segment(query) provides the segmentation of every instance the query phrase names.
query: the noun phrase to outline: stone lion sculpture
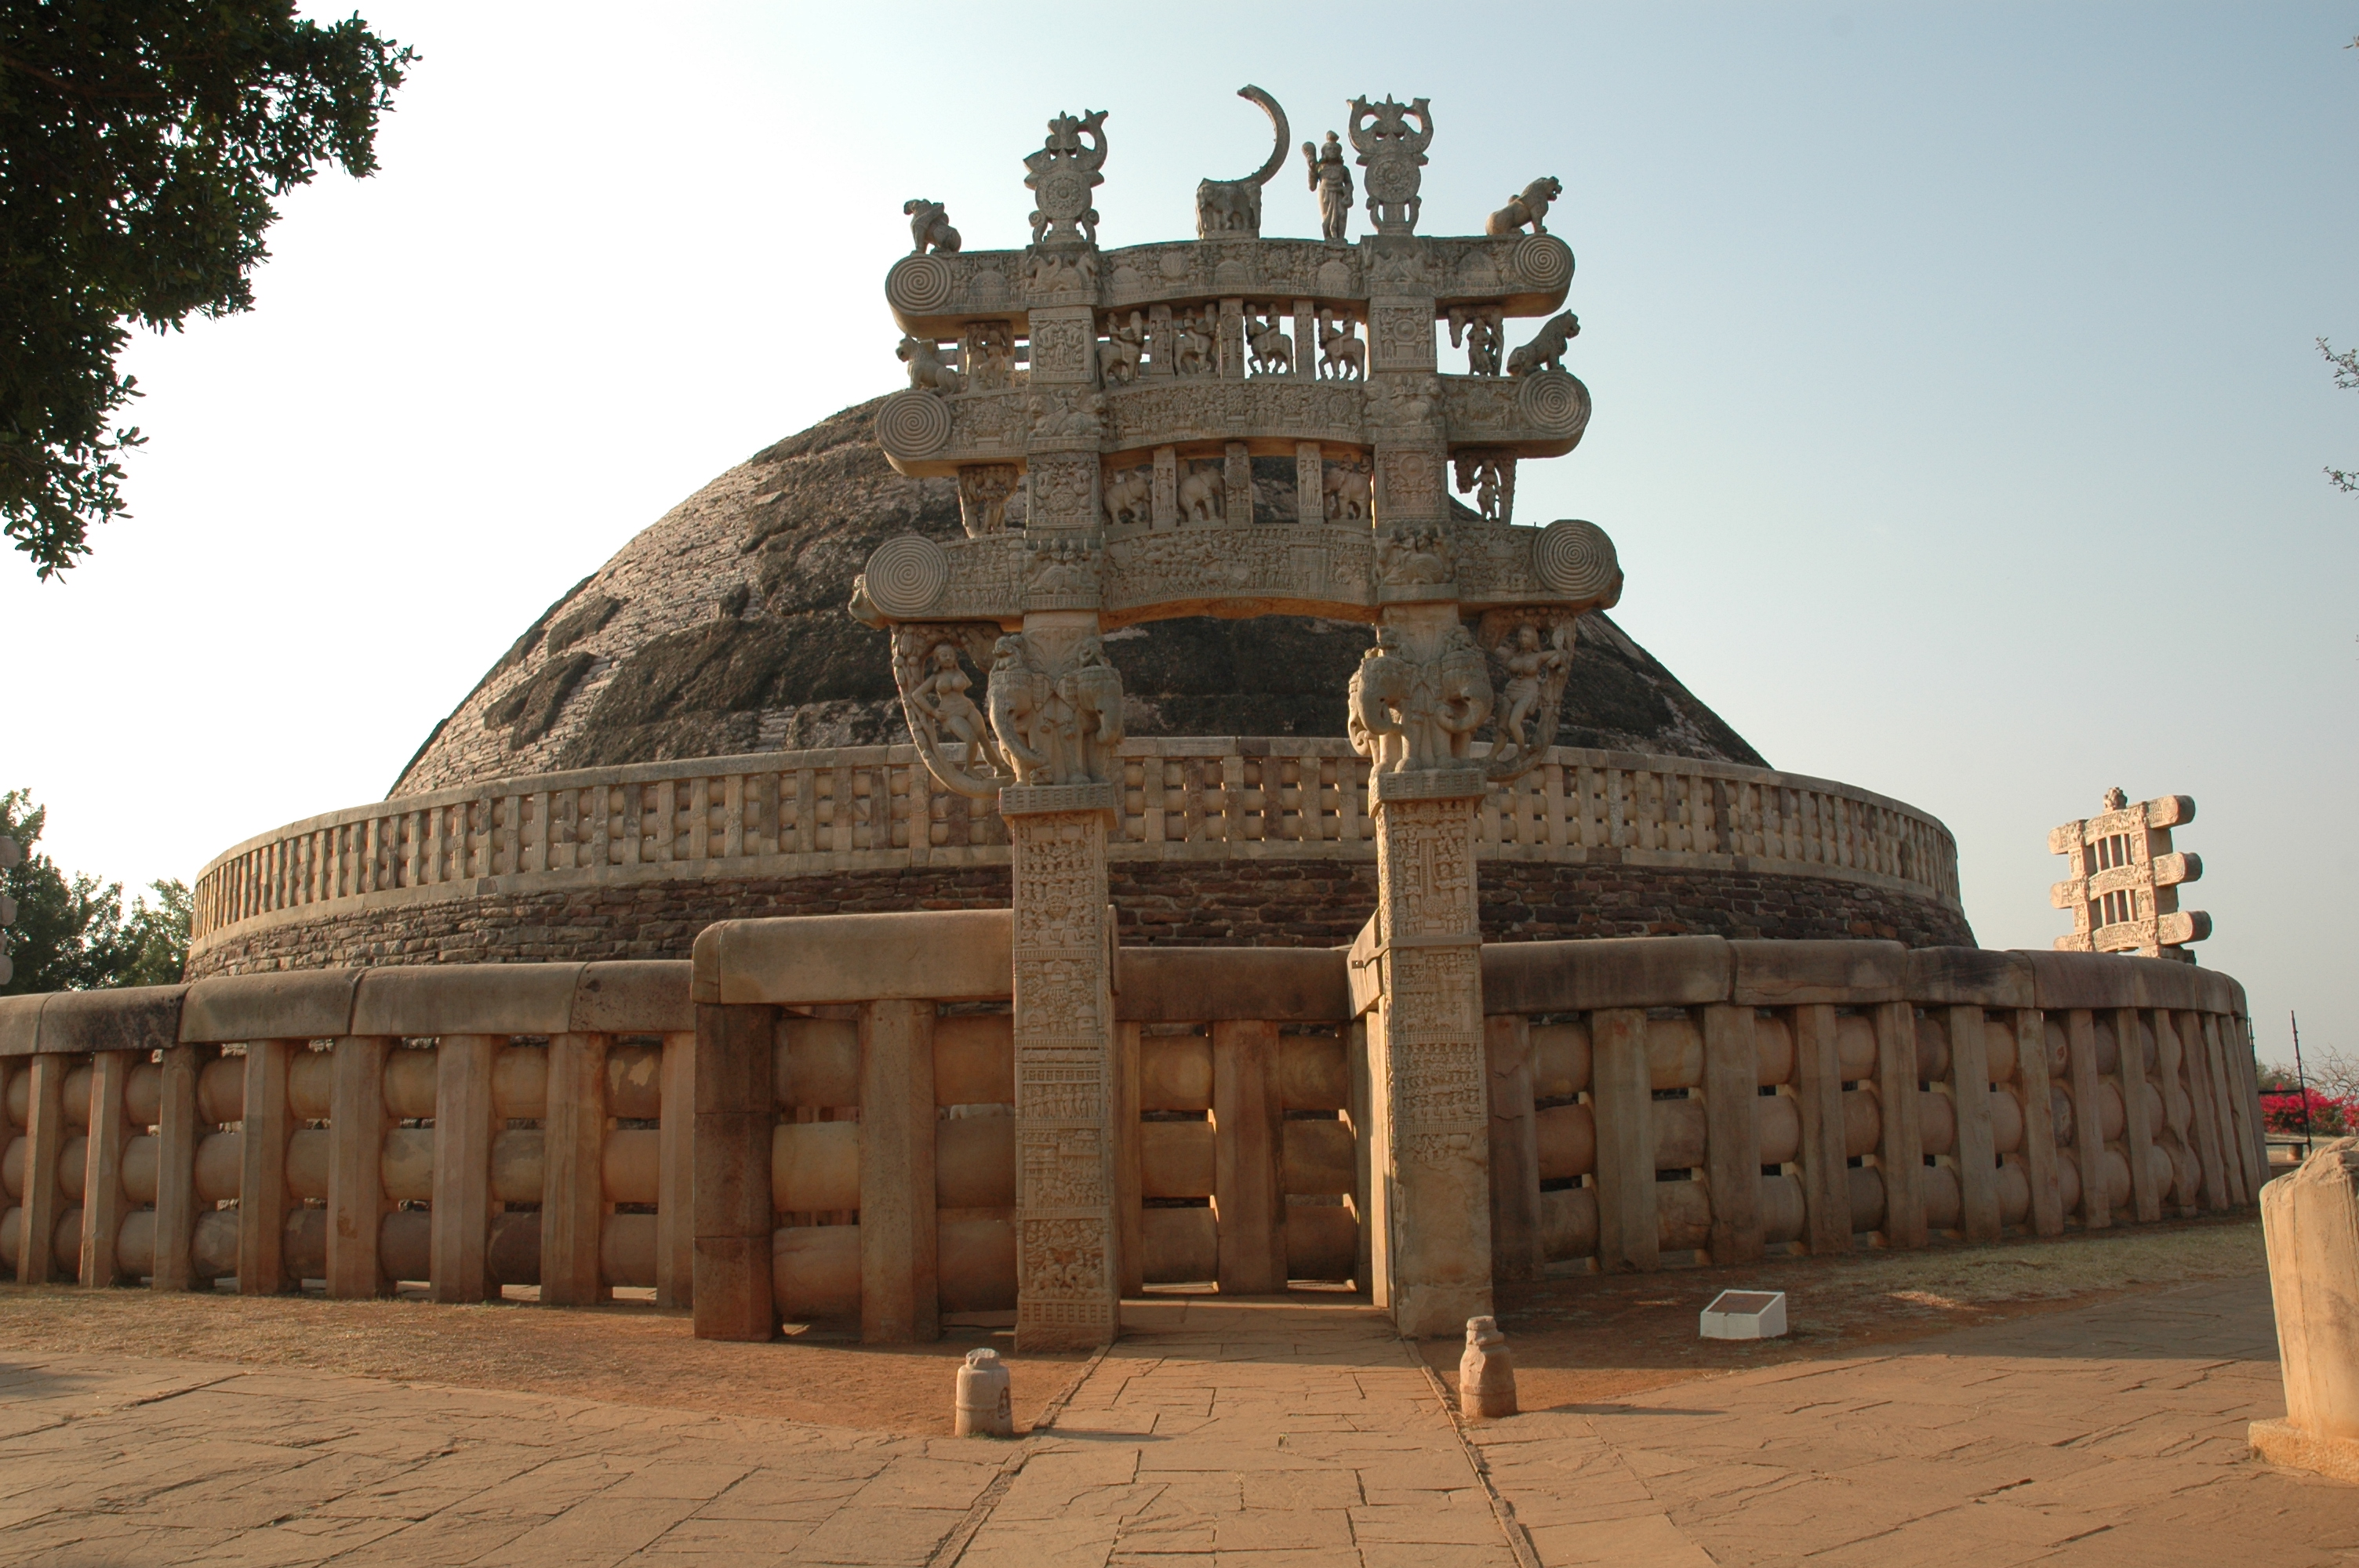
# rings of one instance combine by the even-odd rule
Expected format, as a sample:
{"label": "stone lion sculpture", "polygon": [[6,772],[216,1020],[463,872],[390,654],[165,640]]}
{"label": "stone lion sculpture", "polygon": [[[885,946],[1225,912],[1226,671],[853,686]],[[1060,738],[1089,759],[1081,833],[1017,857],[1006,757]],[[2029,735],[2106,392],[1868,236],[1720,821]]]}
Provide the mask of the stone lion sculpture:
{"label": "stone lion sculpture", "polygon": [[1506,206],[1490,215],[1484,231],[1489,237],[1504,237],[1519,232],[1528,223],[1535,234],[1546,234],[1545,217],[1551,204],[1561,199],[1562,186],[1556,177],[1544,177],[1530,183],[1519,196],[1509,199]]}

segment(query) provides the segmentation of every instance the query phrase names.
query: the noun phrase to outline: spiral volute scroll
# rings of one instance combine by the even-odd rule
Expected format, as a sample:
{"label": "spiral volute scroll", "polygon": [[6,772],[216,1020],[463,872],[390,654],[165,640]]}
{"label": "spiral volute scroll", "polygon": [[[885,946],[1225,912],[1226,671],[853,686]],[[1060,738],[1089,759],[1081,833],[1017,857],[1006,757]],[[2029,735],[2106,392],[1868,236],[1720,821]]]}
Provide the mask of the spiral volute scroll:
{"label": "spiral volute scroll", "polygon": [[1588,390],[1579,379],[1563,371],[1545,371],[1523,378],[1516,397],[1518,414],[1528,425],[1552,437],[1578,440],[1591,416],[1592,406]]}
{"label": "spiral volute scroll", "polygon": [[1516,276],[1529,288],[1549,293],[1568,286],[1574,273],[1574,258],[1567,244],[1551,234],[1526,236],[1516,246],[1511,259]]}
{"label": "spiral volute scroll", "polygon": [[1531,542],[1531,563],[1534,576],[1546,589],[1574,602],[1599,600],[1611,594],[1621,575],[1614,543],[1603,529],[1587,521],[1562,519],[1549,524]]}
{"label": "spiral volute scroll", "polygon": [[863,575],[869,600],[883,615],[897,621],[921,617],[936,605],[949,581],[949,562],[946,554],[935,541],[918,535],[902,535],[885,541],[871,554]]}
{"label": "spiral volute scroll", "polygon": [[887,397],[875,416],[875,437],[888,457],[909,460],[922,460],[941,449],[951,439],[952,424],[949,409],[941,395],[910,389]]}
{"label": "spiral volute scroll", "polygon": [[938,254],[906,255],[888,271],[886,286],[889,304],[906,313],[922,315],[938,311],[949,303],[956,282],[952,264]]}

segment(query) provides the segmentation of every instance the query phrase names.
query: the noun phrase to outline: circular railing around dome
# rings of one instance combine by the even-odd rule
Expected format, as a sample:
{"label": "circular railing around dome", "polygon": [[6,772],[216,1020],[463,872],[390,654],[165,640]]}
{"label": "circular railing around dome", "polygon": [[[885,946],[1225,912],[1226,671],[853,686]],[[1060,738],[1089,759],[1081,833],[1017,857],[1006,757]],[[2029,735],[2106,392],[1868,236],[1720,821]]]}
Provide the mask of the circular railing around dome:
{"label": "circular railing around dome", "polygon": [[[714,877],[791,877],[857,871],[1006,864],[1006,829],[993,809],[940,789],[905,745],[695,759],[512,779],[387,800],[299,821],[235,846],[203,868],[194,891],[193,944],[197,951],[242,929],[363,907],[499,892]],[[1487,797],[1478,821],[1478,854],[1485,859],[1725,870],[1832,878],[1960,908],[1954,840],[1940,822],[1899,802],[1837,783],[1757,768],[1662,756],[1556,747],[1545,765]],[[1114,860],[1374,858],[1373,827],[1364,808],[1367,765],[1341,738],[1173,737],[1126,741],[1123,816],[1108,851]]]}

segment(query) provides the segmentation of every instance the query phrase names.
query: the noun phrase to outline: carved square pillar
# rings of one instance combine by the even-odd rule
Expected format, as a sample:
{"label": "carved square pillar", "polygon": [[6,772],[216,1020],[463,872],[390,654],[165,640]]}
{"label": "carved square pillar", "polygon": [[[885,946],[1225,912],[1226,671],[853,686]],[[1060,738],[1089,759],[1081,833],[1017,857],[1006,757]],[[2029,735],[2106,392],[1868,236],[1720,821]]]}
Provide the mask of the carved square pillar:
{"label": "carved square pillar", "polygon": [[1449,515],[1445,485],[1446,449],[1439,443],[1409,442],[1379,442],[1375,450],[1374,497],[1375,521],[1380,528],[1402,524],[1446,522]]}
{"label": "carved square pillar", "polygon": [[1378,1101],[1370,1195],[1375,1247],[1372,1294],[1405,1336],[1457,1334],[1467,1319],[1492,1312],[1488,1117],[1474,856],[1475,816],[1485,789],[1479,769],[1448,768],[1375,774],[1372,786],[1379,877],[1376,935],[1384,978],[1381,995],[1367,1022],[1372,1098]]}
{"label": "carved square pillar", "polygon": [[1242,441],[1230,441],[1225,445],[1223,468],[1224,504],[1223,521],[1230,525],[1240,526],[1249,525],[1255,521],[1251,460],[1247,444]]}
{"label": "carved square pillar", "polygon": [[1089,306],[1033,308],[1029,313],[1029,384],[1089,384],[1094,383],[1096,325],[1093,309]]}
{"label": "carved square pillar", "polygon": [[1324,465],[1321,448],[1318,442],[1299,442],[1296,449],[1297,522],[1303,524],[1316,524],[1324,521]]}
{"label": "carved square pillar", "polygon": [[1152,499],[1152,526],[1162,529],[1176,526],[1179,521],[1178,483],[1179,472],[1177,452],[1175,447],[1164,446],[1155,449],[1153,461]]}
{"label": "carved square pillar", "polygon": [[1013,976],[1016,1110],[1018,1292],[1016,1352],[1091,1347],[1111,1342],[1118,1327],[1118,1270],[1114,1176],[1114,1042],[1105,837],[1119,798],[1114,784],[1009,786],[1000,797],[1011,847],[1014,917]]}
{"label": "carved square pillar", "polygon": [[1435,307],[1430,296],[1372,297],[1369,307],[1369,371],[1372,375],[1392,373],[1433,373],[1438,364],[1435,339]]}
{"label": "carved square pillar", "polygon": [[1244,379],[1247,373],[1245,331],[1244,300],[1231,298],[1219,301],[1217,331],[1218,375],[1225,379]]}
{"label": "carved square pillar", "polygon": [[1035,451],[1029,459],[1029,510],[1026,525],[1028,532],[1051,529],[1085,530],[1099,526],[1102,480],[1100,460],[1093,450],[1068,451]]}
{"label": "carved square pillar", "polygon": [[1316,327],[1315,301],[1299,299],[1293,302],[1293,369],[1296,379],[1308,382],[1316,380],[1320,347]]}

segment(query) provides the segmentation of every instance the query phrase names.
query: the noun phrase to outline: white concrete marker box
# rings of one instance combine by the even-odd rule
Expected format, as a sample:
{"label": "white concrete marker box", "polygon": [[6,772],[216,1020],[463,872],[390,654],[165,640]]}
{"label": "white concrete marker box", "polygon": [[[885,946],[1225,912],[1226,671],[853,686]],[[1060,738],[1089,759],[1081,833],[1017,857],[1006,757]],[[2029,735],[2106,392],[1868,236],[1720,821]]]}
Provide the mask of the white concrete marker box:
{"label": "white concrete marker box", "polygon": [[1724,1291],[1701,1313],[1700,1337],[1714,1339],[1745,1340],[1782,1336],[1787,1332],[1786,1292]]}

